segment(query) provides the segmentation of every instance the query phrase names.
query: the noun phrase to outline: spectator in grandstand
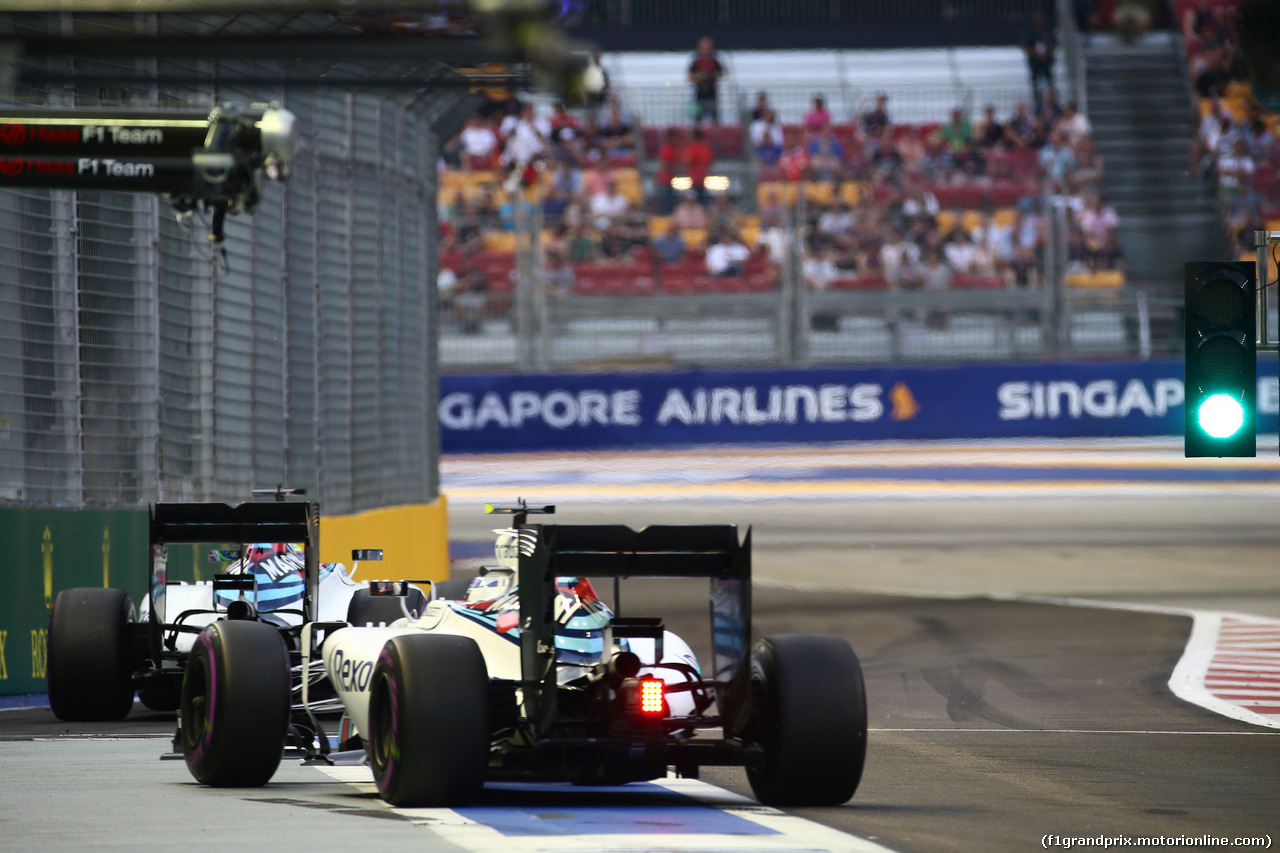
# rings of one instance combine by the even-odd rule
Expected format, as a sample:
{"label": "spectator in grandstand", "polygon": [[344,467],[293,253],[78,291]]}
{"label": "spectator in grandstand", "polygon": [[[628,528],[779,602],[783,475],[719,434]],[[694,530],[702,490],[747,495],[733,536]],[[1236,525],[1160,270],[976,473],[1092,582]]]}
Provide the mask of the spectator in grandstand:
{"label": "spectator in grandstand", "polygon": [[453,316],[456,310],[454,304],[455,289],[457,284],[457,277],[453,270],[448,267],[442,267],[437,277],[437,294],[442,315]]}
{"label": "spectator in grandstand", "polygon": [[806,252],[802,264],[802,274],[806,284],[811,290],[822,291],[827,289],[833,281],[839,277],[840,272],[835,260],[835,251],[829,247],[817,247],[815,251]]}
{"label": "spectator in grandstand", "polygon": [[1072,8],[1077,30],[1081,35],[1085,45],[1090,44],[1092,32],[1098,28],[1101,22],[1101,17],[1097,0],[1073,0]]}
{"label": "spectator in grandstand", "polygon": [[809,144],[807,150],[811,180],[836,183],[843,179],[845,172],[845,160],[846,154],[843,146],[835,137],[828,123]]}
{"label": "spectator in grandstand", "polygon": [[569,254],[569,248],[568,241],[569,229],[563,221],[556,221],[548,226],[545,239],[541,243],[541,248],[544,260],[548,258],[553,254],[557,254],[563,258],[567,258]]}
{"label": "spectator in grandstand", "polygon": [[1271,159],[1275,146],[1275,136],[1268,130],[1266,122],[1260,117],[1255,116],[1241,134],[1246,143],[1246,147],[1250,156],[1256,163],[1265,162]]}
{"label": "spectator in grandstand", "polygon": [[1063,109],[1058,97],[1057,90],[1052,87],[1047,87],[1042,94],[1041,102],[1037,112],[1037,120],[1044,134],[1049,134],[1056,125],[1061,117]]}
{"label": "spectator in grandstand", "polygon": [[705,204],[707,197],[705,185],[705,181],[714,162],[715,156],[713,149],[701,127],[693,127],[692,138],[684,148],[683,155],[683,160],[686,172],[691,181],[692,187],[701,202]]}
{"label": "spectator in grandstand", "polygon": [[952,165],[974,175],[980,171],[981,159],[974,145],[972,126],[959,107],[951,110],[950,121],[941,127],[940,131],[948,149]]}
{"label": "spectator in grandstand", "polygon": [[480,249],[484,230],[484,215],[479,203],[472,198],[464,202],[454,227],[454,238],[455,248],[465,253],[470,253]]}
{"label": "spectator in grandstand", "polygon": [[717,242],[707,249],[705,259],[708,272],[715,277],[729,277],[743,275],[747,261],[750,257],[750,252],[731,231],[722,231]]}
{"label": "spectator in grandstand", "polygon": [[1103,204],[1100,194],[1095,190],[1085,193],[1085,208],[1076,218],[1080,229],[1084,251],[1084,259],[1091,269],[1100,269],[1108,243],[1108,236],[1118,228],[1119,220],[1115,211],[1111,206]]}
{"label": "spectator in grandstand", "polygon": [[831,116],[826,106],[824,97],[820,95],[814,95],[810,110],[806,112],[803,121],[806,131],[812,134],[817,134],[830,126],[831,122]]}
{"label": "spectator in grandstand", "polygon": [[1053,28],[1044,12],[1037,10],[1032,15],[1030,23],[1023,31],[1020,41],[1027,60],[1034,101],[1038,109],[1041,103],[1042,87],[1051,87],[1053,83],[1053,68],[1056,55],[1057,39]]}
{"label": "spectator in grandstand", "polygon": [[768,99],[767,92],[761,91],[757,93],[756,101],[751,113],[751,118],[753,122],[758,121],[764,117],[766,111],[774,112],[773,108]]}
{"label": "spectator in grandstand", "polygon": [[1042,178],[1047,182],[1049,191],[1062,192],[1068,188],[1072,174],[1077,165],[1077,160],[1073,151],[1067,144],[1065,134],[1060,132],[1052,133],[1049,142],[1039,153],[1039,164]]}
{"label": "spectator in grandstand", "polygon": [[541,201],[539,205],[544,221],[551,222],[558,222],[564,217],[568,204],[568,200],[560,189],[552,183],[545,190]]}
{"label": "spectator in grandstand", "polygon": [[1188,6],[1181,20],[1183,34],[1188,43],[1210,39],[1220,43],[1230,38],[1231,32],[1222,14],[1214,8],[1211,0],[1196,0],[1196,4]]}
{"label": "spectator in grandstand", "polygon": [[782,220],[780,212],[776,210],[771,210],[760,215],[760,227],[757,234],[756,249],[765,251],[770,262],[775,265],[780,265],[785,262],[790,244],[790,236],[786,229],[782,227]]}
{"label": "spectator in grandstand", "polygon": [[1071,183],[1074,190],[1079,191],[1087,186],[1099,184],[1103,176],[1103,159],[1097,148],[1092,136],[1084,136],[1075,148],[1075,154],[1077,163],[1072,175]]}
{"label": "spectator in grandstand", "polygon": [[1256,165],[1248,150],[1247,140],[1237,136],[1232,143],[1231,152],[1218,157],[1217,164],[1219,195],[1229,211],[1242,207],[1250,210],[1255,206],[1252,191],[1252,180],[1256,169]]}
{"label": "spectator in grandstand", "polygon": [[673,264],[681,262],[686,254],[687,248],[680,231],[676,224],[672,222],[667,225],[665,232],[652,241],[651,246],[654,257],[662,264]]}
{"label": "spectator in grandstand", "polygon": [[783,151],[784,135],[782,126],[777,122],[775,113],[772,109],[766,108],[760,117],[753,121],[749,128],[749,134],[757,156],[761,164],[765,166],[775,166]]}
{"label": "spectator in grandstand", "polygon": [[636,122],[629,112],[624,110],[617,95],[612,95],[609,100],[608,108],[598,126],[598,141],[600,146],[608,156],[615,158],[630,157],[636,150]]}
{"label": "spectator in grandstand", "polygon": [[515,166],[530,163],[545,152],[550,134],[550,126],[546,121],[536,119],[532,104],[525,104],[518,118],[510,124],[510,131],[506,138],[506,146],[502,158],[504,165]]}
{"label": "spectator in grandstand", "polygon": [[571,160],[561,159],[556,161],[552,168],[547,186],[556,188],[567,200],[582,190],[582,179],[581,170]]}
{"label": "spectator in grandstand", "polygon": [[619,190],[617,178],[609,177],[605,191],[591,195],[589,206],[593,224],[597,230],[603,231],[618,223],[630,210],[630,201]]}
{"label": "spectator in grandstand", "polygon": [[1015,254],[1013,228],[1012,220],[1001,223],[990,213],[984,215],[982,222],[970,233],[975,245],[983,248],[991,255],[994,264],[1001,269],[1006,269],[1012,264]]}
{"label": "spectator in grandstand", "polygon": [[655,176],[657,209],[660,215],[669,215],[676,204],[675,192],[670,183],[683,170],[684,148],[680,141],[679,132],[674,128],[668,128],[658,153],[658,164]]}
{"label": "spectator in grandstand", "polygon": [[588,157],[589,168],[583,170],[581,186],[588,198],[607,192],[611,183],[616,183],[616,179],[610,166],[599,151],[592,151]]}
{"label": "spectator in grandstand", "polygon": [[462,271],[457,277],[457,282],[453,291],[453,303],[457,320],[466,334],[481,333],[487,299],[486,294],[489,288],[489,280],[473,254],[466,256]]}
{"label": "spectator in grandstand", "polygon": [[890,127],[891,123],[887,107],[888,95],[882,92],[876,94],[874,106],[863,114],[861,122],[864,133],[869,137],[880,134],[883,130]]}
{"label": "spectator in grandstand", "polygon": [[548,120],[550,138],[557,142],[567,142],[578,136],[581,131],[581,127],[577,119],[568,113],[564,103],[558,101],[553,109],[553,113]]}
{"label": "spectator in grandstand", "polygon": [[902,213],[907,219],[926,218],[932,221],[940,211],[940,205],[935,195],[917,180],[913,180],[908,183],[907,191],[902,201]]}
{"label": "spectator in grandstand", "polygon": [[984,114],[974,131],[973,136],[974,143],[981,148],[991,148],[1001,144],[1004,140],[1005,132],[1004,125],[997,119],[995,106],[988,104],[984,109]]}
{"label": "spectator in grandstand", "polygon": [[947,266],[956,273],[969,275],[973,270],[975,255],[975,246],[967,233],[957,224],[948,237],[947,241],[943,247],[943,253]]}
{"label": "spectator in grandstand", "polygon": [[598,246],[598,253],[601,260],[613,262],[621,262],[629,258],[633,243],[620,223],[614,222],[605,229]]}
{"label": "spectator in grandstand", "polygon": [[672,221],[682,230],[703,230],[707,228],[708,221],[704,207],[699,203],[695,194],[691,190],[681,193],[681,198],[672,215]]}
{"label": "spectator in grandstand", "polygon": [[1035,211],[1035,202],[1029,198],[1020,203],[1017,219],[1014,228],[1015,251],[1014,270],[1016,283],[1020,286],[1036,286],[1039,282],[1038,275],[1039,261],[1044,239],[1044,225],[1042,219]]}
{"label": "spectator in grandstand", "polygon": [[1036,121],[1025,102],[1021,102],[1017,106],[1013,115],[1006,124],[1004,136],[1006,145],[1013,149],[1037,148],[1041,145],[1040,134]]}
{"label": "spectator in grandstand", "polygon": [[895,228],[888,228],[879,249],[879,261],[881,272],[891,288],[898,289],[902,287],[904,280],[904,275],[908,275],[920,262],[921,256],[919,247],[913,242],[905,238],[902,232]]}
{"label": "spectator in grandstand", "polygon": [[1091,136],[1092,132],[1091,122],[1079,111],[1075,102],[1068,102],[1059,117],[1054,129],[1063,131],[1067,136],[1068,144],[1074,147],[1078,146],[1083,138]]}
{"label": "spectator in grandstand", "polygon": [[545,266],[541,271],[540,277],[543,288],[547,293],[562,296],[568,295],[572,291],[575,281],[575,274],[563,255],[558,252],[547,251],[546,256]]}
{"label": "spectator in grandstand", "polygon": [[708,121],[719,124],[718,105],[718,89],[719,83],[724,74],[724,68],[714,50],[714,42],[710,36],[703,36],[698,40],[696,53],[688,68],[688,80],[694,86],[693,117],[697,122]]}
{"label": "spectator in grandstand", "polygon": [[715,232],[725,231],[736,232],[738,228],[738,222],[740,218],[740,213],[734,204],[732,199],[726,194],[722,194],[715,197],[707,209],[708,227]]}
{"label": "spectator in grandstand", "polygon": [[461,161],[464,168],[475,170],[486,170],[496,166],[499,149],[499,140],[491,124],[478,115],[473,115],[468,119],[460,135],[461,149]]}
{"label": "spectator in grandstand", "polygon": [[1232,116],[1221,103],[1220,98],[1214,97],[1210,99],[1210,107],[1201,120],[1197,135],[1190,145],[1191,175],[1199,177],[1206,173],[1219,153],[1230,148],[1231,135],[1234,131]]}
{"label": "spectator in grandstand", "polygon": [[1201,54],[1201,69],[1194,79],[1194,89],[1200,98],[1222,97],[1225,93],[1226,85],[1233,80],[1228,68],[1226,55],[1223,48],[1215,44],[1210,44],[1205,46]]}
{"label": "spectator in grandstand", "polygon": [[572,264],[579,264],[590,263],[595,259],[597,251],[597,243],[588,232],[584,223],[573,224],[567,243],[568,248],[567,259]]}

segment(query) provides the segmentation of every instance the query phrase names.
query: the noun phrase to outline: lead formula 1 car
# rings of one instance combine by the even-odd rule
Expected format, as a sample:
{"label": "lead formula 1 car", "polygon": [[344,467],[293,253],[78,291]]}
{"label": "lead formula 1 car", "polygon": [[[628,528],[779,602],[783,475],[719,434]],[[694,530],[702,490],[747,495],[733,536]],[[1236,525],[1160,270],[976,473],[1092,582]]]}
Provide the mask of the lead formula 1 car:
{"label": "lead formula 1 car", "polygon": [[[402,604],[411,589],[408,582],[373,582],[370,592],[400,608],[401,617],[381,627],[317,623],[311,627],[326,634],[320,650],[328,676],[347,712],[337,752],[329,752],[327,736],[295,745],[317,762],[370,764],[381,797],[396,806],[454,806],[476,802],[487,780],[519,779],[614,785],[677,774],[695,778],[703,765],[743,765],[756,798],[770,805],[836,805],[851,799],[862,777],[868,717],[860,664],[847,641],[827,635],[789,634],[766,637],[751,646],[751,533],[726,525],[629,527],[529,524],[528,514],[555,510],[521,505],[498,511],[513,514],[513,524],[497,532],[496,565],[485,568],[457,600],[433,596],[419,617]],[[274,772],[289,736],[287,706],[289,678],[275,635],[247,622],[219,622],[199,637],[184,683],[178,740],[190,766],[225,768],[200,780],[227,785],[264,784]],[[640,577],[709,578],[711,666],[705,673],[691,648],[655,618],[616,615],[598,596],[590,579]]]}

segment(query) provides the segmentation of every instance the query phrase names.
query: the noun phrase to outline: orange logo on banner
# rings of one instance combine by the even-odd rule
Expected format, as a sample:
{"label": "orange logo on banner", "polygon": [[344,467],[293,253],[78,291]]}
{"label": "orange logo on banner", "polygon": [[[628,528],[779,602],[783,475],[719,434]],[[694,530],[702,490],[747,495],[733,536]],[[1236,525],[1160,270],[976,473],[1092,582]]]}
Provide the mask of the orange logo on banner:
{"label": "orange logo on banner", "polygon": [[902,382],[897,382],[890,391],[890,399],[892,407],[891,417],[898,422],[912,419],[920,412],[921,407],[906,384]]}

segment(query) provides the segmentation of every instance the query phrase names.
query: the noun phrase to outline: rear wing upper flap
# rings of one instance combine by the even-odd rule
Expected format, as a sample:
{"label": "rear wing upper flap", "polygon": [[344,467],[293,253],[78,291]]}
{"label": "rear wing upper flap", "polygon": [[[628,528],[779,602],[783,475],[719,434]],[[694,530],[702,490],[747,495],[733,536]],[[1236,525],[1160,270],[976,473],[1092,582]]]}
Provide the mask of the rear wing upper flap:
{"label": "rear wing upper flap", "polygon": [[735,525],[656,525],[637,530],[621,525],[541,525],[541,544],[547,552],[551,576],[744,578],[750,580],[750,532],[740,543]]}
{"label": "rear wing upper flap", "polygon": [[206,502],[158,503],[151,507],[150,536],[152,544],[167,543],[248,542],[294,542],[312,544],[319,521],[319,505],[311,501],[273,501],[269,502],[246,502],[234,506],[223,503]]}

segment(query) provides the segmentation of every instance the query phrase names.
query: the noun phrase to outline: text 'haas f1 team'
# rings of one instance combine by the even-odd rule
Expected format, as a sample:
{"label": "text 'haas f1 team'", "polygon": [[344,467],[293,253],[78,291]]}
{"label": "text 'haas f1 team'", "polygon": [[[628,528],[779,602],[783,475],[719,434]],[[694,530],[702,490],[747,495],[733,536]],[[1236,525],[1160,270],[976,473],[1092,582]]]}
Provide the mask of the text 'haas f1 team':
{"label": "text 'haas f1 team'", "polygon": [[[852,798],[863,771],[868,723],[860,663],[846,640],[823,635],[781,635],[762,639],[751,648],[750,531],[740,544],[736,526],[655,526],[636,531],[624,526],[527,524],[527,513],[554,509],[511,508],[513,527],[498,531],[497,566],[484,568],[459,601],[433,597],[419,618],[400,603],[418,592],[406,582],[373,583],[371,592],[396,609],[383,627],[317,623],[324,665],[348,716],[337,751],[329,753],[327,737],[299,738],[296,732],[321,732],[319,725],[289,725],[289,674],[279,636],[247,622],[221,622],[202,635],[187,668],[180,718],[180,746],[198,780],[216,785],[262,784],[273,775],[289,739],[314,762],[368,761],[383,799],[400,806],[462,805],[478,800],[486,780],[523,779],[610,785],[664,777],[669,769],[692,778],[703,765],[744,765],[755,796],[769,805],[835,805]],[[665,629],[661,619],[616,616],[596,595],[588,578],[709,577],[713,662],[708,678],[685,641]]]}

